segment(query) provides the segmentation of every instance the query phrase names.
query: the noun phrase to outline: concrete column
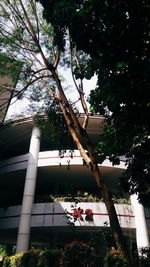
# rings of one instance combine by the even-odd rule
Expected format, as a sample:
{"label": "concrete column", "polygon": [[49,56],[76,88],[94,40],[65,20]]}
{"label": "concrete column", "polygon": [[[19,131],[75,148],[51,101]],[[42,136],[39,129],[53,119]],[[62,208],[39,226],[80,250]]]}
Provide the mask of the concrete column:
{"label": "concrete column", "polygon": [[131,203],[133,207],[135,218],[136,234],[137,248],[140,249],[140,248],[149,246],[149,239],[147,226],[146,221],[144,209],[143,205],[139,203],[138,199],[138,195],[135,194],[131,196]]}
{"label": "concrete column", "polygon": [[30,141],[29,156],[26,175],[25,182],[23,198],[22,205],[20,220],[18,233],[16,249],[16,253],[24,252],[28,250],[29,246],[30,232],[31,217],[32,211],[32,207],[34,200],[36,183],[37,173],[37,168],[38,158],[40,147],[40,132],[39,128],[35,127],[34,127],[32,131],[31,139]]}

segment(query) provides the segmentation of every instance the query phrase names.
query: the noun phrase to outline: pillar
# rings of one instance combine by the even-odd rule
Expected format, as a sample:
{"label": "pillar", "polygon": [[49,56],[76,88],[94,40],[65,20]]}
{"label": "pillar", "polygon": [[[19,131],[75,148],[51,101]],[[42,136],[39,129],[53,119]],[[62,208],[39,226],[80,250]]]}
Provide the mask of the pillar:
{"label": "pillar", "polygon": [[23,197],[21,212],[20,219],[18,234],[17,238],[16,253],[24,252],[28,250],[29,246],[30,236],[30,229],[32,210],[32,206],[34,201],[36,182],[37,172],[37,168],[38,158],[40,147],[40,131],[38,127],[34,127],[32,131],[31,139],[30,141],[29,154],[25,183]]}
{"label": "pillar", "polygon": [[148,247],[149,245],[149,239],[147,226],[146,221],[144,209],[143,205],[139,203],[138,199],[138,195],[135,194],[131,196],[131,203],[133,207],[135,217],[136,235],[137,248],[140,249],[143,247]]}

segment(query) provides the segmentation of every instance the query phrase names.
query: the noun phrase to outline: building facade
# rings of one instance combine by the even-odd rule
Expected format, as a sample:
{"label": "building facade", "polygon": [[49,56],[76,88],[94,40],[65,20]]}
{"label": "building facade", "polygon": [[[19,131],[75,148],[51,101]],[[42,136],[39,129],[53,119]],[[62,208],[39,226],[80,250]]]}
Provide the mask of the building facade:
{"label": "building facade", "polygon": [[[0,129],[1,153],[0,162],[0,243],[17,244],[16,252],[26,251],[31,246],[37,245],[42,246],[47,246],[51,244],[60,246],[71,241],[75,238],[81,240],[85,240],[90,233],[98,231],[98,228],[109,227],[109,220],[106,208],[100,196],[90,170],[83,162],[78,150],[72,148],[64,142],[64,148],[60,151],[57,145],[55,150],[50,149],[48,136],[44,136],[31,118],[20,120],[13,122],[11,126],[4,125]],[[124,233],[131,243],[136,242],[138,248],[144,247],[149,245],[150,226],[150,210],[139,204],[136,194],[131,197],[124,195],[120,182],[120,176],[125,170],[125,162],[121,161],[120,165],[112,166],[107,158],[99,167],[106,183],[113,193],[116,203],[115,205],[119,221]],[[99,136],[103,128],[103,117],[99,116],[92,116],[89,121],[88,132],[93,143],[99,140]]]}
{"label": "building facade", "polygon": [[12,98],[13,98],[15,91],[15,87],[19,77],[22,66],[21,62],[18,62],[9,58],[4,55],[0,53],[0,123],[3,122],[4,122],[6,115],[8,109]]}

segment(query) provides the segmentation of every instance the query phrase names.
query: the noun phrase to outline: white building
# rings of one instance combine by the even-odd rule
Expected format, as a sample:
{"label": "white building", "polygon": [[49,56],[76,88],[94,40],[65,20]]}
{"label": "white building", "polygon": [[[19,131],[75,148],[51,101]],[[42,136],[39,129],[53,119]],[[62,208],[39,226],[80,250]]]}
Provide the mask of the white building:
{"label": "white building", "polygon": [[[96,185],[89,168],[83,165],[82,158],[77,150],[71,151],[69,146],[64,146],[65,151],[64,156],[60,154],[58,149],[51,151],[48,146],[48,138],[41,135],[40,131],[34,124],[32,118],[15,121],[11,126],[1,126],[0,131],[0,146],[1,150],[0,157],[0,243],[6,243],[17,244],[17,252],[25,251],[29,248],[29,244],[34,245],[43,245],[67,243],[74,238],[74,228],[75,226],[76,233],[76,237],[84,240],[87,235],[106,225],[109,227],[109,218],[104,203],[95,201],[88,199],[90,194],[97,191]],[[131,204],[115,204],[116,209],[120,224],[125,234],[129,238],[131,242],[136,240],[138,248],[149,245],[150,223],[150,210],[144,208],[138,202],[136,196],[131,196]],[[120,194],[121,190],[119,178],[126,168],[123,160],[119,166],[112,166],[107,158],[100,167],[102,173],[105,181],[114,193]],[[103,117],[99,116],[92,116],[89,121],[88,132],[93,142],[98,140],[103,127]],[[79,191],[84,192],[83,201],[76,204],[72,200],[72,195],[79,195]],[[86,213],[87,208],[92,214],[90,219]],[[74,226],[73,228],[70,224],[74,220]],[[55,195],[55,201],[50,200]],[[71,201],[65,198],[65,194]]]}

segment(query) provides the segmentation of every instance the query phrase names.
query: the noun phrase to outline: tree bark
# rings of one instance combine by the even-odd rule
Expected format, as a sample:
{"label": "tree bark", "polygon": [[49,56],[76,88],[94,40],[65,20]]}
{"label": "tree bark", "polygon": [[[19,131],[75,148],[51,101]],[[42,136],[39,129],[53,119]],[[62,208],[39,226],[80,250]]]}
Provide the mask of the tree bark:
{"label": "tree bark", "polygon": [[102,196],[107,210],[110,222],[110,227],[112,228],[115,240],[119,249],[121,249],[125,257],[129,259],[130,261],[130,257],[121,228],[118,219],[117,214],[115,209],[114,204],[112,200],[111,195],[108,189],[108,188],[104,182],[103,178],[97,165],[98,164],[92,163],[90,164],[91,170],[96,181],[97,185],[101,191]]}

